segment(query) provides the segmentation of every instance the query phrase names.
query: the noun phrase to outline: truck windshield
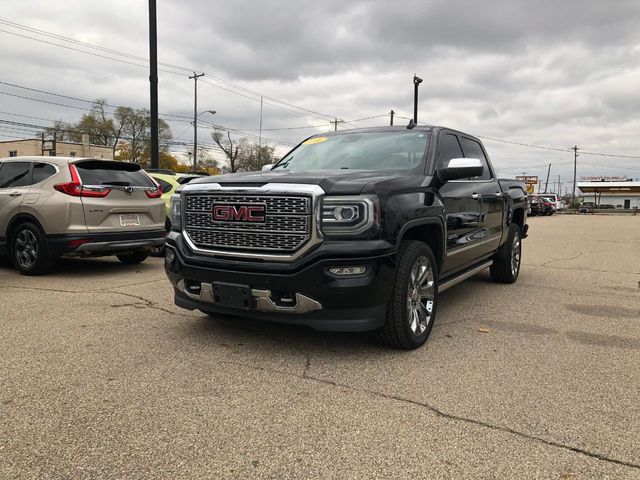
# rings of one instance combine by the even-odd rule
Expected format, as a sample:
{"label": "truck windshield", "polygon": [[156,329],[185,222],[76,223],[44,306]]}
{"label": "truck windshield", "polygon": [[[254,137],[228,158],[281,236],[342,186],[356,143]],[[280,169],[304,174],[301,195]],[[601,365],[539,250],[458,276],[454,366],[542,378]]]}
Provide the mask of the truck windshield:
{"label": "truck windshield", "polygon": [[428,145],[429,133],[422,131],[382,131],[380,132],[358,132],[324,136],[316,136],[308,139],[283,158],[274,168],[278,170],[297,171],[324,170],[412,170],[421,164]]}

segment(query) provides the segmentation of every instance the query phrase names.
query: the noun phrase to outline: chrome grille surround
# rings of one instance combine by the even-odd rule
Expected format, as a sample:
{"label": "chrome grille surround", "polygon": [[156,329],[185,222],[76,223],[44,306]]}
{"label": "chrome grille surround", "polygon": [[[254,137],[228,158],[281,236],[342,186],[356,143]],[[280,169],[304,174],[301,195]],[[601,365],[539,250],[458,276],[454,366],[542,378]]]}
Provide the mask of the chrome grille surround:
{"label": "chrome grille surround", "polygon": [[[275,261],[290,261],[299,257],[322,241],[322,237],[319,228],[319,202],[325,192],[318,185],[272,183],[254,187],[249,186],[237,187],[215,183],[211,184],[188,184],[180,189],[183,212],[183,237],[194,252],[205,255],[263,259]],[[212,207],[214,201],[225,203],[255,203],[266,204],[266,223],[231,222],[212,221]]]}

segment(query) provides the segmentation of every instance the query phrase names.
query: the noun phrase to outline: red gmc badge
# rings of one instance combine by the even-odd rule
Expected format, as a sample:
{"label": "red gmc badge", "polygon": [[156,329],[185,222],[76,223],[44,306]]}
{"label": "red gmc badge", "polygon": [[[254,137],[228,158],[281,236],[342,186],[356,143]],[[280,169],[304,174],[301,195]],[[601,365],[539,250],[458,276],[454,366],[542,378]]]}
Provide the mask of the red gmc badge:
{"label": "red gmc badge", "polygon": [[245,223],[243,222],[258,223],[264,223],[266,219],[266,205],[253,203],[249,204],[242,204],[238,203],[234,204],[224,203],[213,203],[213,220],[216,221]]}

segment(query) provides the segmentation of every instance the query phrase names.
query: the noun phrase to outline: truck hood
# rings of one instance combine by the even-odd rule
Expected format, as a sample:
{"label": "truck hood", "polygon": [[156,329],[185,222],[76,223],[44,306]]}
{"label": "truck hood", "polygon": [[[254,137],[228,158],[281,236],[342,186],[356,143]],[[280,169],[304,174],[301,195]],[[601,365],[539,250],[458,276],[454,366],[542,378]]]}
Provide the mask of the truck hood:
{"label": "truck hood", "polygon": [[187,191],[191,185],[198,185],[199,191],[207,184],[218,184],[230,187],[234,186],[243,187],[259,186],[269,183],[285,183],[319,185],[327,194],[335,195],[359,194],[367,187],[376,189],[374,185],[392,180],[397,181],[404,179],[409,183],[414,183],[416,175],[408,172],[386,171],[368,171],[330,170],[326,171],[292,172],[282,171],[273,171],[227,174],[218,176],[201,178],[191,182],[181,189]]}

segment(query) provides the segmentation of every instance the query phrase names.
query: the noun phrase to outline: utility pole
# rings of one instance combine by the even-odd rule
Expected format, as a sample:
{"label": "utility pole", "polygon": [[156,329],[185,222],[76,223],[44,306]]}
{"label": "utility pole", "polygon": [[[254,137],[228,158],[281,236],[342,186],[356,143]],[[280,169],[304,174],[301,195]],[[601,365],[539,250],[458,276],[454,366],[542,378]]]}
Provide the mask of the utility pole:
{"label": "utility pole", "polygon": [[413,119],[415,124],[417,125],[418,121],[418,88],[419,86],[423,81],[424,80],[418,77],[414,74],[413,80],[414,86],[414,114]]}
{"label": "utility pole", "polygon": [[558,192],[559,197],[561,194],[560,179],[560,175],[558,175],[557,185],[556,192]]}
{"label": "utility pole", "polygon": [[259,164],[261,161],[261,143],[263,115],[263,96],[261,96],[260,99],[260,112],[259,133],[259,140],[258,159]]}
{"label": "utility pole", "polygon": [[151,168],[159,168],[158,114],[158,87],[157,64],[157,31],[156,8],[156,0],[149,0],[149,42],[150,64],[150,73],[149,77],[150,87],[151,143]]}
{"label": "utility pole", "polygon": [[197,115],[198,117],[197,108],[197,82],[198,78],[204,76],[204,73],[197,74],[194,72],[193,76],[189,76],[189,79],[194,79],[194,118],[193,122],[194,130],[193,153],[193,171],[196,172],[197,170]]}
{"label": "utility pole", "polygon": [[549,177],[550,173],[551,166],[551,162],[548,167],[548,172],[547,174],[545,186],[544,193],[547,193]]}
{"label": "utility pole", "polygon": [[573,148],[574,152],[574,163],[573,180],[572,201],[572,208],[575,208],[575,200],[576,178],[577,162],[578,152],[578,148],[576,144]]}
{"label": "utility pole", "polygon": [[394,124],[394,117],[395,113],[394,110],[391,110],[390,113],[390,126],[393,126]]}
{"label": "utility pole", "polygon": [[328,122],[334,124],[334,131],[337,131],[337,127],[338,123],[342,123],[345,121],[341,120],[338,120],[336,117],[333,121]]}

